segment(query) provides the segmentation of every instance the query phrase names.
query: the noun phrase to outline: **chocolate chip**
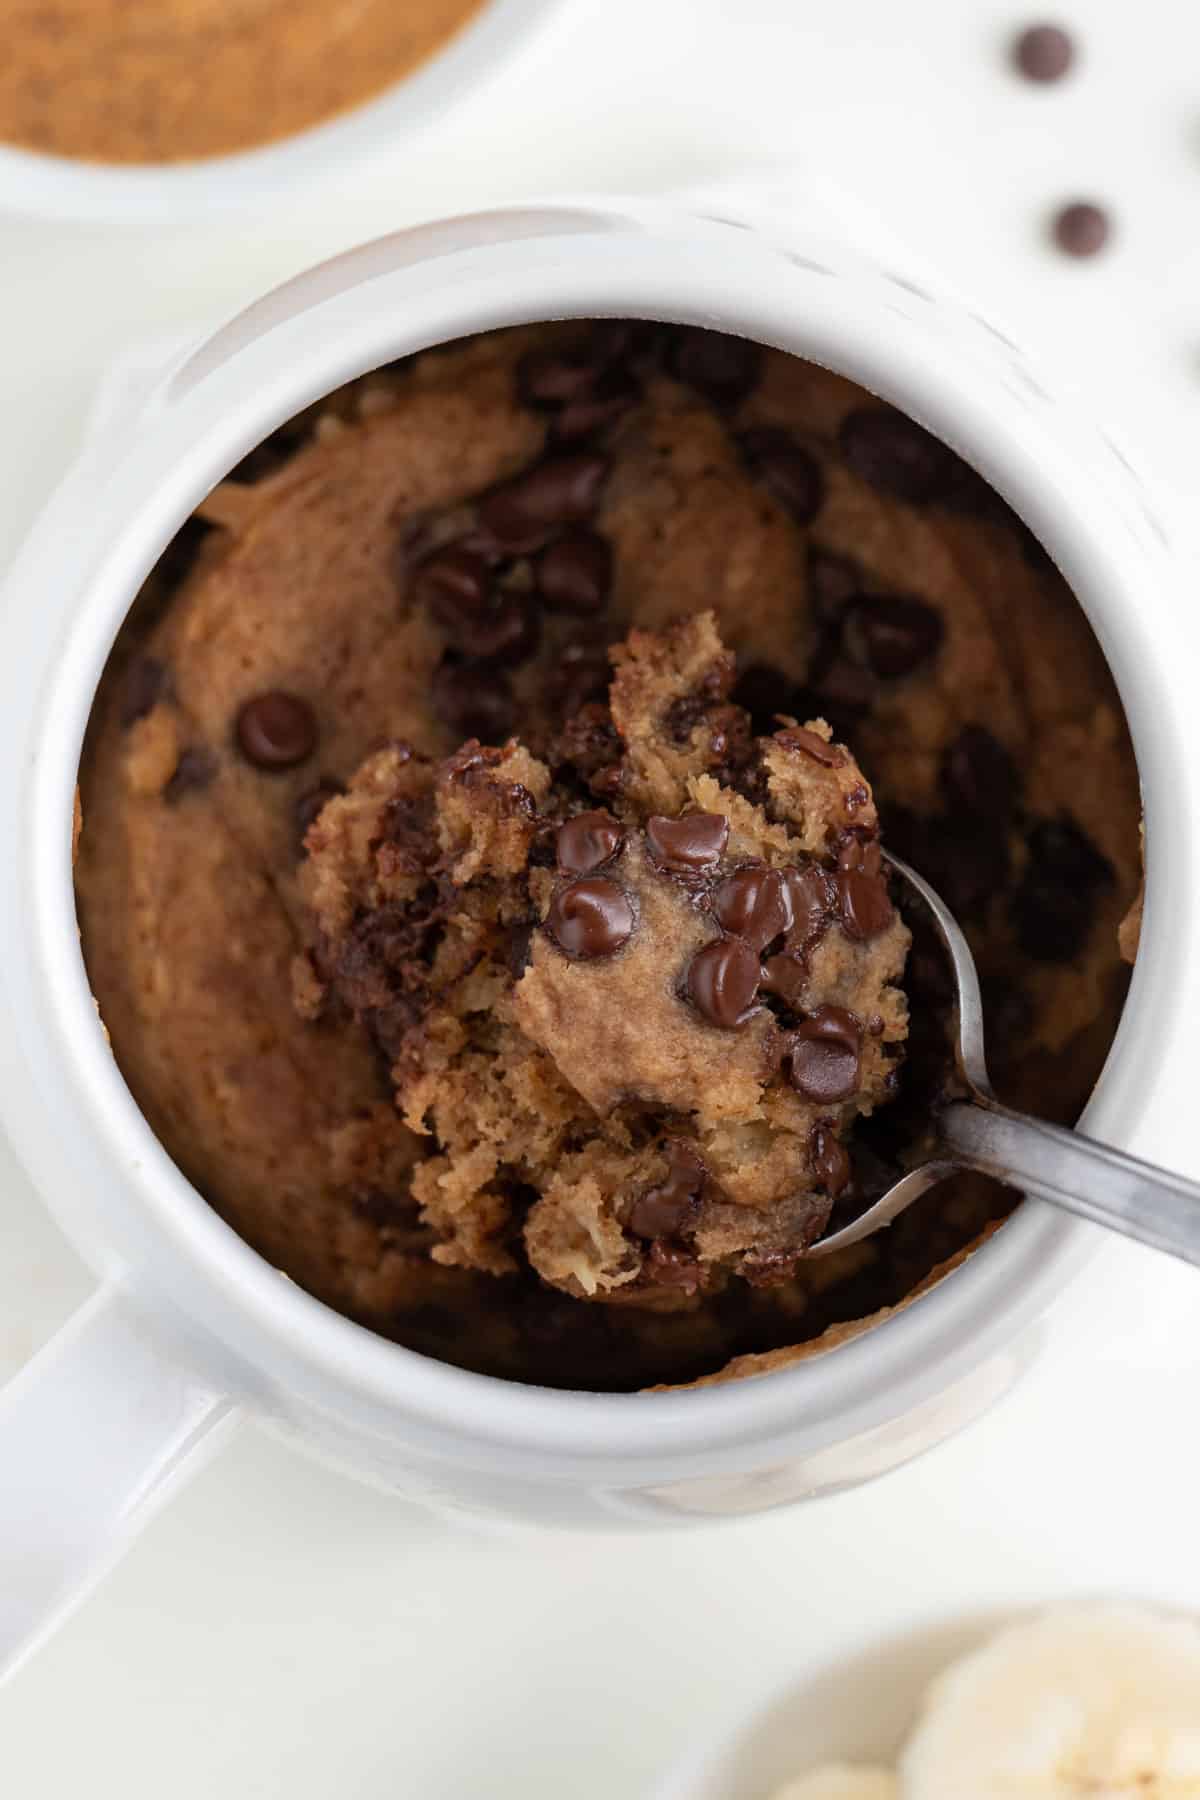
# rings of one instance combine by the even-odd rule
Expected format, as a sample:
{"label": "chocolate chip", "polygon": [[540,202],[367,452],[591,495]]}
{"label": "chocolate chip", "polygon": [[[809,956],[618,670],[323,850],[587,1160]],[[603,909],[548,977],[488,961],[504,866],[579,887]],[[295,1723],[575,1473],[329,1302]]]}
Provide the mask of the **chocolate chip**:
{"label": "chocolate chip", "polygon": [[811,544],[807,554],[807,580],[808,598],[814,610],[821,616],[827,618],[836,614],[847,601],[863,590],[861,572],[849,559]]}
{"label": "chocolate chip", "polygon": [[856,941],[866,941],[880,934],[891,923],[894,910],[888,895],[878,843],[852,838],[840,850],[837,880],[842,927],[847,935]]}
{"label": "chocolate chip", "polygon": [[635,1235],[648,1240],[677,1238],[693,1225],[699,1210],[699,1201],[706,1177],[705,1165],[694,1146],[681,1138],[667,1142],[668,1168],[663,1184],[648,1189],[633,1200],[626,1221],[628,1227]]}
{"label": "chocolate chip", "polygon": [[763,356],[761,346],[746,339],[700,328],[685,328],[677,336],[669,359],[671,370],[678,380],[696,389],[715,405],[735,408],[750,392],[758,380]]}
{"label": "chocolate chip", "polygon": [[1025,28],[1014,41],[1012,54],[1015,67],[1026,79],[1040,83],[1056,82],[1066,75],[1071,68],[1075,57],[1074,41],[1064,29],[1051,24],[1042,24]]}
{"label": "chocolate chip", "polygon": [[788,935],[788,949],[793,950],[811,949],[824,933],[839,908],[840,898],[835,877],[813,863],[804,867],[787,870],[786,878],[793,915],[793,923]]}
{"label": "chocolate chip", "polygon": [[213,753],[205,748],[192,747],[184,750],[178,760],[175,770],[163,790],[164,799],[169,803],[175,803],[186,794],[204,789],[213,781],[217,768],[217,762]]}
{"label": "chocolate chip", "polygon": [[517,364],[516,379],[518,396],[525,405],[537,410],[551,410],[561,407],[592,390],[604,364],[587,347],[570,350],[535,350],[524,355]]}
{"label": "chocolate chip", "polygon": [[302,842],[311,826],[329,801],[343,793],[344,789],[338,784],[330,780],[324,779],[296,800],[293,811],[299,836]]}
{"label": "chocolate chip", "polygon": [[737,937],[722,937],[714,940],[697,952],[688,966],[686,977],[687,991],[693,1003],[710,1023],[722,1029],[734,1029],[744,1024],[753,1013],[760,976],[759,958],[747,942]]}
{"label": "chocolate chip", "polygon": [[693,811],[674,818],[655,815],[647,819],[646,834],[654,860],[662,868],[674,873],[691,874],[711,867],[719,861],[728,840],[729,823],[724,814]]}
{"label": "chocolate chip", "polygon": [[122,685],[122,695],[120,709],[120,722],[126,729],[149,713],[166,692],[169,684],[166,666],[158,659],[148,656],[138,656],[133,659],[127,667]]}
{"label": "chocolate chip", "polygon": [[522,922],[511,926],[507,930],[505,962],[513,981],[519,981],[530,964],[533,929],[532,922]]}
{"label": "chocolate chip", "polygon": [[779,716],[793,716],[797,710],[798,691],[796,685],[783,673],[766,665],[755,664],[748,667],[740,674],[732,692],[733,702],[749,713],[754,733],[767,736],[775,727]]}
{"label": "chocolate chip", "polygon": [[515,722],[515,703],[505,675],[492,664],[446,661],[435,670],[432,681],[431,696],[433,708],[440,721],[457,737],[475,737],[488,744],[501,743],[509,736]]}
{"label": "chocolate chip", "polygon": [[828,741],[815,732],[803,727],[788,727],[775,734],[775,741],[787,749],[800,752],[824,767],[833,769],[844,766],[846,759],[844,752],[837,746]]}
{"label": "chocolate chip", "polygon": [[823,1006],[816,1009],[793,1033],[785,1059],[793,1086],[803,1097],[821,1104],[832,1104],[849,1098],[856,1090],[860,1078],[861,1030],[853,1014],[838,1006]]}
{"label": "chocolate chip", "polygon": [[809,1134],[808,1143],[809,1159],[815,1185],[833,1197],[841,1193],[849,1182],[851,1171],[850,1159],[845,1148],[836,1135],[830,1122],[821,1120],[814,1124]]}
{"label": "chocolate chip", "polygon": [[737,442],[753,470],[775,497],[800,524],[809,524],[818,515],[824,496],[824,481],[820,464],[807,450],[803,449],[787,431],[776,427],[756,427],[741,434]]}
{"label": "chocolate chip", "polygon": [[1056,213],[1052,222],[1052,231],[1055,242],[1064,253],[1075,258],[1088,258],[1100,252],[1107,244],[1111,235],[1111,219],[1107,212],[1095,203],[1079,201],[1064,206]]}
{"label": "chocolate chip", "polygon": [[414,578],[414,593],[455,649],[470,658],[515,663],[526,660],[537,648],[541,624],[530,596],[495,586],[487,561],[477,552],[452,544],[432,553],[419,567]]}
{"label": "chocolate chip", "polygon": [[694,1295],[702,1289],[706,1280],[705,1270],[696,1257],[661,1240],[657,1240],[651,1244],[644,1268],[647,1278],[655,1284],[678,1289],[688,1295]]}
{"label": "chocolate chip", "polygon": [[1015,805],[1019,783],[1018,772],[1011,756],[986,727],[970,723],[963,728],[945,752],[941,773],[942,788],[948,806],[961,809],[975,816],[983,815],[998,821],[1007,820]]}
{"label": "chocolate chip", "polygon": [[248,762],[264,772],[282,771],[293,767],[307,759],[315,749],[318,737],[317,719],[311,705],[300,696],[281,690],[271,690],[255,696],[245,702],[238,712],[235,723],[235,741]]}
{"label": "chocolate chip", "polygon": [[763,967],[760,986],[783,1002],[786,1007],[794,1010],[801,1004],[809,976],[808,960],[801,949],[792,949],[778,953],[767,960]]}
{"label": "chocolate chip", "polygon": [[950,454],[940,442],[905,415],[887,406],[860,408],[845,416],[839,434],[839,443],[847,464],[860,478],[879,491],[912,504],[923,504],[939,498],[950,471]]}
{"label": "chocolate chip", "polygon": [[560,949],[573,960],[590,960],[613,955],[626,941],[633,931],[634,913],[628,897],[616,883],[603,877],[584,877],[573,881],[558,890],[552,899],[545,927]]}
{"label": "chocolate chip", "polygon": [[1082,948],[1093,926],[1100,892],[1115,880],[1112,865],[1072,821],[1065,817],[1037,823],[1028,838],[1029,861],[1011,905],[1013,924],[1021,948],[1036,961],[1069,962]]}
{"label": "chocolate chip", "polygon": [[713,913],[724,930],[744,940],[759,952],[791,927],[793,916],[790,893],[783,875],[777,870],[766,868],[743,868],[730,875],[716,890],[712,899]]}
{"label": "chocolate chip", "polygon": [[586,615],[602,611],[608,601],[612,577],[612,551],[608,540],[595,531],[580,527],[567,532],[546,547],[534,561],[533,571],[536,588],[545,605],[555,611]]}
{"label": "chocolate chip", "polygon": [[935,654],[943,639],[944,627],[941,615],[923,602],[900,596],[862,595],[849,608],[848,626],[868,665],[877,676],[894,679],[908,675]]}
{"label": "chocolate chip", "polygon": [[596,810],[577,814],[560,826],[556,835],[556,855],[558,867],[564,874],[578,875],[590,873],[612,860],[622,846],[624,835],[621,827],[608,811]]}
{"label": "chocolate chip", "polygon": [[633,407],[641,398],[641,390],[637,382],[623,369],[617,368],[602,373],[591,390],[582,394],[561,409],[553,419],[550,432],[551,440],[557,444],[575,443],[607,429]]}
{"label": "chocolate chip", "polygon": [[576,451],[552,454],[514,478],[490,490],[478,503],[479,516],[486,529],[508,550],[521,551],[536,549],[555,528],[584,522],[592,515],[599,501],[601,489],[609,471],[609,458],[596,452]]}

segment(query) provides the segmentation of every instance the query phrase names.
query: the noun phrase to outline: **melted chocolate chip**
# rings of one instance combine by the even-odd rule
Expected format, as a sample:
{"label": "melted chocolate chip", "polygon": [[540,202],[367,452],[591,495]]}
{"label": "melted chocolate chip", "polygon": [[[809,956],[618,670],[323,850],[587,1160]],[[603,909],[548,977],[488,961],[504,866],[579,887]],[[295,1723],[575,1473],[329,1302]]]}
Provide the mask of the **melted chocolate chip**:
{"label": "melted chocolate chip", "polygon": [[1019,784],[1018,772],[1011,756],[986,727],[975,723],[964,727],[946,750],[941,772],[942,788],[948,807],[961,809],[977,817],[982,815],[998,822],[1007,820],[1015,805]]}
{"label": "melted chocolate chip", "polygon": [[705,1271],[697,1258],[688,1252],[677,1248],[659,1239],[652,1243],[644,1265],[644,1272],[648,1279],[655,1284],[678,1289],[688,1295],[694,1295],[704,1287],[706,1278]]}
{"label": "melted chocolate chip", "polygon": [[127,728],[149,713],[167,691],[169,685],[167,667],[158,659],[148,656],[138,656],[133,659],[127,667],[122,685],[122,694],[120,710],[120,723]]}
{"label": "melted chocolate chip", "polygon": [[490,490],[479,502],[478,509],[483,526],[507,549],[517,551],[537,549],[556,528],[584,522],[594,513],[609,469],[609,458],[596,452],[568,451],[549,456],[519,475]]}
{"label": "melted chocolate chip", "polygon": [[621,827],[608,811],[597,810],[578,814],[560,826],[556,835],[556,854],[558,867],[565,874],[580,875],[592,872],[612,860],[621,847],[624,835]]}
{"label": "melted chocolate chip", "polygon": [[877,676],[894,679],[908,675],[935,654],[942,642],[944,627],[941,615],[923,602],[900,596],[862,595],[851,604],[848,623],[861,648],[865,661]]}
{"label": "melted chocolate chip", "polygon": [[679,874],[694,874],[712,867],[719,861],[728,840],[729,820],[722,814],[694,811],[675,818],[654,815],[647,820],[646,833],[653,858],[660,868]]}
{"label": "melted chocolate chip", "polygon": [[836,1135],[829,1121],[818,1121],[811,1129],[808,1140],[809,1159],[815,1185],[834,1198],[841,1193],[849,1183],[851,1172],[850,1159],[845,1148]]}
{"label": "melted chocolate chip", "polygon": [[746,339],[699,328],[684,328],[675,340],[670,357],[671,372],[682,382],[695,388],[716,406],[734,408],[747,396],[758,380],[763,354],[761,346]]}
{"label": "melted chocolate chip", "polygon": [[533,572],[537,590],[544,604],[552,610],[574,614],[587,615],[602,612],[607,602],[612,582],[612,551],[608,541],[593,530],[579,528],[568,532],[547,546],[534,561]]}
{"label": "melted chocolate chip", "polygon": [[235,719],[235,736],[237,745],[248,762],[265,773],[286,770],[306,760],[315,749],[318,737],[317,718],[310,704],[300,696],[280,690],[272,690],[253,697],[243,704]]}
{"label": "melted chocolate chip", "polygon": [[716,890],[712,899],[712,909],[719,923],[725,931],[744,940],[759,953],[793,924],[793,913],[789,888],[781,872],[767,868],[744,868],[729,876]]}
{"label": "melted chocolate chip", "polygon": [[460,661],[445,661],[434,671],[431,690],[432,706],[437,717],[456,737],[476,737],[486,743],[502,743],[512,731],[516,716],[514,699],[504,673],[491,664]]}
{"label": "melted chocolate chip", "polygon": [[186,794],[199,791],[209,786],[216,774],[217,762],[213,752],[201,747],[191,747],[184,750],[180,756],[175,769],[163,791],[163,797],[169,803],[175,803]]}
{"label": "melted chocolate chip", "polygon": [[584,877],[572,881],[557,891],[552,900],[546,921],[546,929],[559,948],[572,960],[591,960],[613,955],[627,940],[633,931],[634,913],[628,897],[616,883],[604,877]]}
{"label": "melted chocolate chip", "polygon": [[807,957],[800,948],[779,952],[767,960],[763,967],[760,984],[763,989],[777,997],[787,1009],[795,1010],[801,1005],[809,975]]}
{"label": "melted chocolate chip", "polygon": [[886,406],[859,408],[846,416],[839,432],[840,447],[848,465],[865,482],[885,494],[913,504],[922,504],[940,498],[950,468],[950,454],[943,445],[907,416]]}
{"label": "melted chocolate chip", "polygon": [[678,1238],[694,1225],[706,1176],[705,1166],[694,1146],[685,1140],[675,1139],[667,1142],[668,1168],[663,1184],[650,1188],[633,1200],[628,1212],[627,1227],[635,1235],[647,1240]]}
{"label": "melted chocolate chip", "polygon": [[853,1014],[838,1006],[823,1006],[816,1009],[794,1032],[785,1059],[791,1082],[801,1096],[819,1104],[831,1104],[848,1099],[856,1090],[860,1079],[861,1029]]}
{"label": "melted chocolate chip", "polygon": [[487,561],[477,552],[451,544],[429,556],[418,568],[414,591],[456,651],[479,661],[492,660],[512,664],[525,660],[536,650],[540,635],[540,620],[529,595],[495,587]]}
{"label": "melted chocolate chip", "polygon": [[760,977],[759,957],[747,942],[737,937],[724,937],[712,941],[697,952],[688,966],[686,977],[687,991],[694,1005],[710,1023],[722,1029],[735,1029],[746,1023],[754,1009]]}
{"label": "melted chocolate chip", "polygon": [[801,752],[822,766],[833,769],[843,766],[846,761],[845,753],[839,747],[825,739],[815,732],[803,727],[788,727],[775,734],[775,741],[787,749]]}
{"label": "melted chocolate chip", "polygon": [[878,842],[849,838],[839,853],[837,881],[842,926],[847,935],[856,941],[866,941],[878,935],[890,925],[894,910],[888,895]]}
{"label": "melted chocolate chip", "polygon": [[786,878],[793,915],[793,923],[788,935],[788,950],[811,949],[819,940],[839,910],[840,898],[835,877],[815,864],[787,870]]}
{"label": "melted chocolate chip", "polygon": [[738,443],[750,466],[775,497],[800,524],[810,524],[820,509],[824,496],[824,482],[820,463],[786,431],[777,427],[756,427],[741,434]]}

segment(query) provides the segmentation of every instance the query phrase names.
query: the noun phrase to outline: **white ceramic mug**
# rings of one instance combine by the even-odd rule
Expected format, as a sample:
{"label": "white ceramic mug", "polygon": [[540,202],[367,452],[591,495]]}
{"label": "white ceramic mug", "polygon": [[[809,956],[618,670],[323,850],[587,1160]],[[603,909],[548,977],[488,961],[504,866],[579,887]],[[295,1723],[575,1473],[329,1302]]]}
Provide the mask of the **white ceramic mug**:
{"label": "white ceramic mug", "polygon": [[543,1391],[462,1372],[385,1341],[322,1306],[247,1247],[184,1179],[148,1128],[109,1053],[80,958],[72,890],[70,827],[79,748],[96,683],[132,595],[195,502],[259,439],[306,404],[381,361],[473,331],[548,317],[643,316],[724,327],[836,367],[911,413],[977,465],[1051,549],[1092,620],[1122,689],[1145,788],[1150,872],[1142,949],[1119,1036],[1085,1119],[1095,1134],[1147,1156],[1170,1160],[1170,1124],[1188,1100],[1187,1029],[1200,963],[1192,916],[1200,885],[1200,791],[1187,757],[1200,660],[1164,533],[1129,467],[1102,434],[1059,406],[1016,348],[985,319],[938,299],[904,273],[823,243],[654,203],[479,214],[407,232],[344,255],[271,293],[186,354],[104,433],[45,513],[7,583],[3,640],[0,913],[6,1026],[15,1044],[0,1097],[0,1120],[56,1215],[98,1272],[100,1293],[0,1398],[0,1665],[13,1662],[118,1551],[151,1507],[245,1411],[361,1476],[405,1495],[542,1523],[663,1526],[768,1507],[870,1478],[947,1436],[1005,1391],[1038,1343],[1038,1323],[1095,1244],[1092,1229],[1029,1204],[940,1287],[856,1341],[786,1371],[702,1391],[612,1396]]}

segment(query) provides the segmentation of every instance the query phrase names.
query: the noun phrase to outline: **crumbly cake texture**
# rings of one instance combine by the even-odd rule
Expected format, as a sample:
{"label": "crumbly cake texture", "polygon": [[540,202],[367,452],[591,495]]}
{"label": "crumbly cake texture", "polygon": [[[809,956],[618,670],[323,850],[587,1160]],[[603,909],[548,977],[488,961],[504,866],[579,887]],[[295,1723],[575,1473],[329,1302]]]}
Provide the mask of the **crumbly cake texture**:
{"label": "crumbly cake texture", "polygon": [[[972,1177],[941,1185],[877,1239],[763,1285],[730,1273],[736,1251],[693,1293],[635,1275],[583,1304],[563,1263],[545,1279],[511,1245],[532,1239],[537,1192],[502,1192],[489,1248],[518,1262],[510,1273],[483,1267],[449,1221],[426,1215],[439,1149],[426,1112],[397,1107],[393,1072],[405,1046],[345,980],[309,961],[321,900],[306,833],[340,793],[362,800],[373,752],[403,740],[411,762],[376,766],[381,783],[425,782],[471,738],[527,758],[534,812],[552,811],[555,786],[632,827],[622,854],[640,901],[646,819],[719,809],[703,797],[660,803],[639,782],[706,780],[738,792],[721,768],[697,776],[686,704],[628,783],[627,750],[608,700],[611,646],[708,612],[737,666],[727,704],[769,743],[783,718],[826,721],[871,785],[887,843],[930,876],[965,923],[983,975],[991,1060],[1002,1093],[1050,1118],[1076,1117],[1108,1049],[1124,991],[1116,928],[1138,889],[1137,774],[1115,691],[1081,611],[1020,523],[953,454],[856,387],[814,366],[711,334],[606,323],[497,332],[365,377],[278,433],[211,495],[153,574],[111,657],[85,746],[77,891],[88,971],[121,1068],[154,1129],[199,1189],[264,1256],[334,1307],[431,1355],[513,1378],[618,1390],[748,1368],[900,1302],[1005,1211],[1003,1193]],[[941,971],[918,937],[904,978],[913,1017],[897,1098],[856,1122],[848,1206],[895,1175],[919,1113]],[[344,869],[375,880],[365,836]],[[646,1189],[672,1187],[668,1164],[646,1161]],[[539,973],[539,912],[527,976]],[[638,953],[636,933],[606,973]]]}
{"label": "crumbly cake texture", "polygon": [[754,740],[747,716],[727,700],[737,672],[706,612],[658,635],[636,631],[616,650],[610,709],[618,757],[607,769],[608,807],[597,807],[562,735],[539,760],[515,740],[490,749],[473,740],[440,765],[399,744],[375,752],[308,830],[301,888],[313,911],[314,940],[297,962],[297,997],[308,1018],[341,1004],[394,1053],[390,1072],[401,1117],[430,1147],[410,1183],[437,1262],[509,1276],[524,1267],[570,1296],[657,1307],[689,1305],[730,1275],[761,1283],[789,1278],[851,1179],[845,1139],[855,1120],[895,1094],[908,1010],[899,984],[910,936],[888,897],[875,808],[861,771],[821,724],[782,719],[772,736]]}

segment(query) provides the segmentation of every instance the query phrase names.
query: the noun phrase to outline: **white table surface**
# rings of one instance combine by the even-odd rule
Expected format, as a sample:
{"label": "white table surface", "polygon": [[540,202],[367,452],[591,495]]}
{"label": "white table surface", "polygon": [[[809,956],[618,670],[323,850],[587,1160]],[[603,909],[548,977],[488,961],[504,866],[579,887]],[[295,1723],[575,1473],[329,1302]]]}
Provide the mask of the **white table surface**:
{"label": "white table surface", "polygon": [[[1067,1594],[1118,1591],[1200,1606],[1194,1406],[1200,1393],[1200,1290],[1190,1274],[1135,1248],[1115,1245],[1065,1305],[1056,1345],[1018,1393],[949,1446],[869,1489],[757,1521],[656,1538],[474,1537],[326,1472],[249,1429],[152,1526],[121,1567],[0,1698],[0,1791],[29,1800],[79,1793],[153,1799],[442,1800],[634,1797],[715,1718],[809,1669],[911,1626]],[[1174,0],[1066,0],[1052,12],[1079,27],[1088,55],[1076,81],[1036,91],[1006,73],[1002,46],[1026,10],[997,0],[839,0],[578,0],[519,61],[423,140],[255,217],[152,232],[0,218],[0,558],[8,553],[73,447],[99,374],[123,346],[200,314],[224,312],[296,268],[367,235],[438,213],[554,191],[698,183],[756,158],[834,172],[848,195],[959,287],[988,296],[1122,430],[1178,505],[1194,490],[1200,395],[1200,17]],[[0,1380],[19,1365],[87,1293],[91,1282],[0,1145]],[[1113,253],[1090,265],[1067,264],[1038,235],[1047,207],[1080,192],[1112,201],[1120,222]],[[1157,1153],[1200,1176],[1189,1120]]]}

